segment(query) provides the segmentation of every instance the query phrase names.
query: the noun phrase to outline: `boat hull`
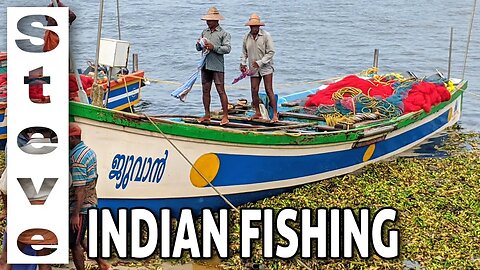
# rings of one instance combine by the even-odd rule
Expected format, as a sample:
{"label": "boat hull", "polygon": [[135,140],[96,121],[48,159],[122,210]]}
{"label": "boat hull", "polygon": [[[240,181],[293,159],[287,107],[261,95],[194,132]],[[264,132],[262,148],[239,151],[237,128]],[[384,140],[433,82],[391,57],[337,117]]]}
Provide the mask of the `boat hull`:
{"label": "boat hull", "polygon": [[[164,133],[155,130],[155,126],[148,128],[139,128],[137,124],[124,120],[118,115],[112,115],[109,120],[99,120],[73,110],[74,119],[82,128],[84,141],[97,153],[99,178],[97,187],[100,207],[107,207],[111,209],[143,207],[155,212],[162,208],[169,208],[176,214],[183,208],[191,208],[198,214],[202,208],[218,209],[229,206],[217,193],[221,193],[235,205],[241,204],[285,192],[297,186],[352,172],[374,162],[389,158],[418,144],[458,121],[461,114],[463,92],[459,91],[448,101],[434,107],[430,113],[420,113],[398,120],[392,129],[386,129],[382,132],[361,133],[354,131],[345,131],[343,135],[320,134],[312,137],[284,138],[276,138],[275,136],[293,136],[286,134],[255,135],[249,143],[238,140],[230,140],[236,136],[217,128],[217,135],[209,139],[201,134],[207,133],[207,128],[195,127],[189,136],[183,136],[174,130],[187,124],[158,124]],[[215,190],[191,168],[193,164],[215,188]],[[282,144],[282,140],[294,140],[295,144]],[[247,139],[250,134],[243,134]],[[185,158],[177,150],[181,151]]]}

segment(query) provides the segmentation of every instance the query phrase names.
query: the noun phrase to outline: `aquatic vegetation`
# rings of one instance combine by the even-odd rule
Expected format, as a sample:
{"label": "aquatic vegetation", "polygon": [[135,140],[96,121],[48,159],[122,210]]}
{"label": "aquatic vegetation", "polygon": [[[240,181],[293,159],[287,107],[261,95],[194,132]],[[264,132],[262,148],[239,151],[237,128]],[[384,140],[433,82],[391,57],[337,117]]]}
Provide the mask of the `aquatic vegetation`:
{"label": "aquatic vegetation", "polygon": [[[446,143],[444,148],[449,149],[450,157],[441,159],[437,158],[399,158],[392,161],[377,163],[369,166],[359,174],[342,176],[298,188],[291,192],[243,206],[256,208],[269,207],[277,210],[285,207],[298,208],[327,208],[331,207],[359,209],[365,207],[369,208],[374,212],[383,207],[392,207],[398,210],[400,217],[396,223],[388,227],[400,229],[401,237],[399,258],[391,260],[382,259],[374,255],[368,259],[362,259],[356,254],[353,259],[300,259],[286,260],[262,258],[262,248],[257,241],[252,261],[265,265],[266,269],[336,269],[413,269],[417,266],[428,269],[465,268],[476,269],[480,268],[480,176],[480,150],[478,146],[480,134],[460,134],[456,131]],[[223,269],[237,269],[249,262],[241,259],[239,255],[239,216],[232,212],[230,245],[233,257],[223,262]],[[467,152],[465,147],[459,148],[459,144],[469,146]]]}
{"label": "aquatic vegetation", "polygon": [[[277,211],[286,207],[297,209],[304,208],[352,208],[357,214],[359,209],[365,207],[370,208],[372,213],[384,207],[392,207],[398,210],[399,218],[395,224],[389,223],[385,229],[400,229],[400,258],[387,260],[374,255],[367,259],[361,259],[356,252],[353,259],[302,259],[298,258],[287,260],[262,258],[262,248],[259,241],[254,242],[253,258],[247,260],[240,258],[240,236],[239,215],[234,211],[230,211],[230,257],[214,264],[205,260],[195,260],[194,264],[207,265],[213,269],[250,269],[253,264],[260,264],[266,269],[430,269],[480,269],[480,133],[472,133],[450,132],[448,139],[440,149],[449,153],[447,158],[399,158],[370,165],[358,173],[342,176],[303,186],[290,192],[242,206],[244,208],[271,208]],[[180,259],[170,260],[162,260],[157,253],[145,260],[115,260],[113,264],[135,268],[162,269],[164,262],[182,264],[192,261],[186,253]],[[0,169],[3,170],[4,160],[3,152],[0,152]],[[277,237],[276,241],[283,243],[284,239]],[[298,224],[291,223],[298,231]],[[0,228],[3,232],[4,221]]]}

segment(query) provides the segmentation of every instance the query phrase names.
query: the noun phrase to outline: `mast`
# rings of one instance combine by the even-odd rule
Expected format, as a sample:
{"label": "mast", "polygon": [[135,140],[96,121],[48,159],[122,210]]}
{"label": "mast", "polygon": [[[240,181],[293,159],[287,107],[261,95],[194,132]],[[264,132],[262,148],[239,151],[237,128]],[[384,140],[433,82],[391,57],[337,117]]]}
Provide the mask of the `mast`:
{"label": "mast", "polygon": [[104,0],[100,0],[100,4],[99,17],[97,33],[96,55],[95,59],[94,76],[94,83],[92,87],[92,104],[95,106],[99,106],[99,107],[103,106],[103,88],[99,86],[97,82],[97,78],[99,59],[99,54],[102,25],[103,15],[104,4]]}
{"label": "mast", "polygon": [[465,70],[466,70],[467,59],[471,37],[472,34],[473,24],[475,13],[477,0],[474,0],[470,23],[468,36],[467,41],[466,49],[465,53],[464,62],[462,73],[462,77],[460,78],[464,79]]}

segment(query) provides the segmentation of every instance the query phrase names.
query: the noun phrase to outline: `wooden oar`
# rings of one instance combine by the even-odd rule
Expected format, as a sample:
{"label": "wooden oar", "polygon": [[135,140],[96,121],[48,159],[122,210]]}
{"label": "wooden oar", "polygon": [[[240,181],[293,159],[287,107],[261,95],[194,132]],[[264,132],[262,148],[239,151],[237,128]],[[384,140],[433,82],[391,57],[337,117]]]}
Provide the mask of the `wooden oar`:
{"label": "wooden oar", "polygon": [[196,115],[190,115],[174,114],[166,114],[162,115],[158,115],[152,116],[150,117],[157,118],[200,118],[200,116]]}
{"label": "wooden oar", "polygon": [[[285,121],[271,122],[271,120],[263,119],[248,119],[247,117],[233,116],[229,116],[229,120],[237,121],[239,122],[251,124],[261,124],[265,126],[285,126],[298,124],[300,122],[289,121]],[[214,115],[213,117],[212,115],[212,119],[220,120],[223,117],[221,116]]]}
{"label": "wooden oar", "polygon": [[325,119],[324,117],[315,115],[298,113],[286,112],[279,112],[279,116],[281,117],[302,119],[311,120],[321,121],[325,121]]}

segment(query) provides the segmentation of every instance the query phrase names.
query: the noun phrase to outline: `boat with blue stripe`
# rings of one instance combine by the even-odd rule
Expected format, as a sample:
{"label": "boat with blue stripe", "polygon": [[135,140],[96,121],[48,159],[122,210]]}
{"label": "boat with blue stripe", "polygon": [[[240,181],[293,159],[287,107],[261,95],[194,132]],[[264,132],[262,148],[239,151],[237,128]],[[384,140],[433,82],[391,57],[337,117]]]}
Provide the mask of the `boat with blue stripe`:
{"label": "boat with blue stripe", "polygon": [[[106,83],[101,84],[101,86],[105,92],[103,96],[104,104],[106,104],[106,108],[114,110],[120,110],[133,111],[133,106],[137,104],[141,101],[140,94],[141,90],[144,85],[144,71],[137,71],[130,74],[123,75],[116,80],[112,80],[110,85],[110,89],[108,92],[108,84]],[[89,99],[90,104],[92,99]]]}
{"label": "boat with blue stripe", "polygon": [[353,172],[369,164],[391,157],[417,145],[457,122],[461,116],[463,93],[467,87],[467,81],[450,79],[449,84],[450,99],[432,106],[430,111],[420,110],[390,117],[373,119],[361,119],[354,123],[337,122],[333,124],[322,115],[306,114],[302,103],[296,104],[328,86],[327,84],[314,89],[277,98],[280,121],[275,123],[262,119],[249,119],[253,111],[235,106],[230,110],[230,123],[220,127],[221,114],[206,123],[197,123],[198,116],[170,115],[150,117],[146,115],[115,111],[74,102],[70,103],[71,119],[81,126],[83,141],[97,152],[99,177],[97,187],[100,207],[107,207],[111,209],[143,207],[157,213],[162,208],[169,208],[177,215],[182,208],[192,208],[196,213],[205,208],[217,209],[229,207],[227,200],[235,206],[281,193],[302,185]]}
{"label": "boat with blue stripe", "polygon": [[[99,85],[106,91],[103,96],[104,104],[106,104],[106,108],[114,110],[125,110],[131,112],[133,112],[134,105],[138,104],[141,100],[141,90],[144,85],[144,71],[136,71],[129,74],[122,75],[117,79],[111,81],[110,85],[106,82]],[[7,121],[6,112],[7,108],[6,97],[6,92],[4,97],[0,95],[0,150],[4,150],[5,148],[7,136]],[[7,54],[0,51],[0,74],[7,74]],[[91,100],[89,97],[89,101],[91,104]],[[111,89],[108,91],[108,86]]]}

